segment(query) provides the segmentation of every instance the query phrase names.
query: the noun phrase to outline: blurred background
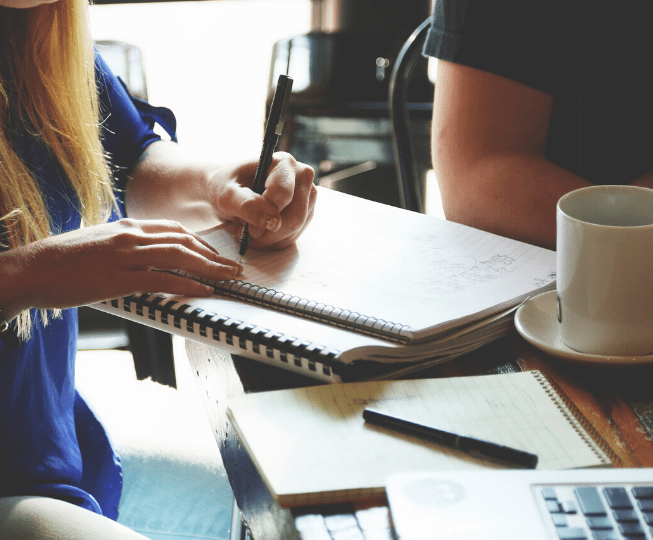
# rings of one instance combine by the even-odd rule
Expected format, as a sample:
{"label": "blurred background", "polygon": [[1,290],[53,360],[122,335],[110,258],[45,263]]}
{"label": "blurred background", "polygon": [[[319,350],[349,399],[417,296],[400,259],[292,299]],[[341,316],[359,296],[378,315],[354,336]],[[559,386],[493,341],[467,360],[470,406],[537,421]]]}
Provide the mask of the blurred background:
{"label": "blurred background", "polygon": [[134,45],[140,49],[146,78],[149,101],[155,105],[165,105],[174,111],[178,121],[179,143],[202,155],[214,156],[216,160],[229,162],[258,156],[263,134],[263,122],[270,71],[271,52],[275,42],[283,37],[307,32],[310,28],[311,0],[212,0],[198,1],[184,0],[175,2],[103,3],[97,2],[90,8],[93,39],[119,41]]}
{"label": "blurred background", "polygon": [[[150,103],[170,107],[177,115],[180,144],[203,156],[209,155],[220,161],[235,161],[259,156],[266,112],[279,73],[288,73],[294,80],[293,93],[280,149],[291,151],[296,157],[314,167],[321,185],[399,206],[396,169],[388,107],[388,92],[391,72],[403,43],[430,13],[432,0],[192,0],[156,2],[97,0],[91,9],[93,36],[98,41],[121,42],[137,48]],[[410,83],[407,106],[410,111],[418,174],[427,213],[441,217],[439,193],[430,171],[429,132],[434,71],[425,59],[419,59]],[[110,50],[100,48],[111,65]],[[130,79],[138,78],[134,67]]]}

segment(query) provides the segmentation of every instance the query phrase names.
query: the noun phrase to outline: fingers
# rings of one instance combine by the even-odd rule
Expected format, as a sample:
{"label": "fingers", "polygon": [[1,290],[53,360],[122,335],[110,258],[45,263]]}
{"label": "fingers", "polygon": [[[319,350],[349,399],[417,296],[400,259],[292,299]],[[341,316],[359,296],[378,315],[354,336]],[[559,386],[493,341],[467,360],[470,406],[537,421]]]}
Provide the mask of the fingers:
{"label": "fingers", "polygon": [[298,162],[289,154],[282,152],[274,153],[274,159],[267,179],[263,196],[277,207],[281,212],[285,209],[299,198],[307,198],[310,191],[313,186],[314,172],[312,168],[307,165]]}
{"label": "fingers", "polygon": [[158,245],[167,246],[181,246],[207,259],[223,265],[235,267],[239,265],[234,261],[222,256],[211,246],[201,239],[194,236],[174,233],[157,233],[150,235],[144,236],[140,244],[142,247]]}
{"label": "fingers", "polygon": [[[261,231],[270,230],[279,230],[282,225],[281,215],[276,206],[262,196],[256,194],[250,189],[241,185],[240,181],[234,178],[225,181],[218,177],[217,181],[213,181],[213,193],[212,202],[218,213],[222,219],[232,223],[230,229],[236,237],[236,229],[241,230],[243,223],[247,222],[250,227],[250,235],[253,229],[256,235],[260,237]],[[242,166],[236,170],[237,177],[242,180],[246,178],[246,172],[252,167]]]}
{"label": "fingers", "polygon": [[185,245],[194,247],[205,253],[209,253],[218,254],[217,250],[211,246],[203,239],[179,223],[174,221],[166,220],[148,220],[140,221],[128,219],[119,220],[120,224],[127,228],[138,228],[146,235],[147,243],[165,243],[171,240],[176,241]]}
{"label": "fingers", "polygon": [[[180,264],[191,252],[220,265],[234,268],[243,269],[238,263],[221,255],[203,239],[178,223],[173,221],[160,220],[152,221],[138,221],[126,219],[117,223],[128,231],[122,235],[118,234],[115,241],[125,243],[126,247],[135,249],[158,245],[162,247],[158,254],[169,252],[167,261],[159,257],[156,261],[157,264],[169,263],[176,264],[175,268],[180,268]],[[185,251],[175,251],[179,247],[184,247]],[[147,255],[147,250],[142,253]]]}
{"label": "fingers", "polygon": [[248,187],[244,187],[251,179],[248,175],[252,167],[241,167],[239,171],[239,181],[233,181],[228,189],[220,189],[221,204],[227,208],[227,213],[241,219],[257,230],[252,236],[259,236],[265,231],[278,232],[282,226],[289,207],[298,206],[304,206],[313,186],[314,170],[307,165],[298,162],[289,154],[277,151],[274,155],[268,174],[262,196],[256,194]]}
{"label": "fingers", "polygon": [[140,246],[134,253],[132,259],[133,268],[143,270],[175,271],[180,270],[199,278],[213,280],[222,280],[233,279],[241,273],[243,269],[242,265],[224,258],[220,261],[211,260],[180,244],[152,244],[145,246]]}
{"label": "fingers", "polygon": [[164,272],[150,272],[143,276],[141,290],[137,293],[151,292],[153,291],[182,296],[199,297],[209,296],[215,292],[213,287],[188,278]]}
{"label": "fingers", "polygon": [[282,152],[276,152],[273,157],[268,173],[263,194],[259,196],[249,188],[253,180],[256,163],[247,163],[229,171],[218,171],[213,177],[211,188],[211,200],[214,207],[223,220],[231,222],[229,229],[238,240],[244,222],[248,224],[249,234],[253,240],[252,245],[259,248],[268,247],[275,248],[293,243],[311,219],[317,193],[314,183],[314,170],[307,165],[298,162],[289,154]]}
{"label": "fingers", "polygon": [[[193,291],[206,293],[205,288],[186,283],[191,280],[177,275],[174,279],[162,278],[159,272],[148,272],[155,269],[163,272],[180,270],[197,278],[217,281],[233,279],[241,273],[244,268],[239,263],[219,255],[217,251],[204,240],[178,223],[169,221],[145,221],[121,220],[117,225],[126,230],[116,236],[114,242],[126,244],[125,249],[118,250],[125,258],[124,265],[137,272],[146,271],[145,279],[153,280],[152,287],[157,283],[168,288],[160,289],[148,289],[177,294],[182,290],[186,293]],[[174,290],[169,289],[174,284]]]}
{"label": "fingers", "polygon": [[[262,196],[257,199],[252,200],[242,208],[243,218],[250,224],[249,232],[254,242],[254,247],[277,247],[277,245],[288,245],[294,241],[310,220],[315,202],[317,191],[313,183],[314,173],[313,169],[306,165],[299,163],[287,153],[276,153],[266,183],[266,188]],[[270,222],[265,222],[257,212],[265,213],[263,201],[267,201],[279,210],[281,220],[272,227]]]}
{"label": "fingers", "polygon": [[278,231],[265,231],[257,238],[252,235],[253,239],[252,243],[253,247],[267,247],[273,249],[281,249],[290,245],[300,236],[309,224],[313,217],[314,213],[314,209],[317,197],[317,190],[311,182],[309,189],[300,191],[292,202],[282,213],[284,224],[283,229]]}

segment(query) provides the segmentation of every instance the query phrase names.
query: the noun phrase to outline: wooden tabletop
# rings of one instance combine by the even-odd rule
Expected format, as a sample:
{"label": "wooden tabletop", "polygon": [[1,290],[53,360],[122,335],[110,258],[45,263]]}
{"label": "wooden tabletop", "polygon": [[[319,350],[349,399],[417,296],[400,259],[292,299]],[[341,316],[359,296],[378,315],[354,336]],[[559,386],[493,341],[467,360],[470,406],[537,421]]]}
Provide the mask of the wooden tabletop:
{"label": "wooden tabletop", "polygon": [[[225,415],[229,397],[245,393],[306,386],[316,384],[314,380],[243,358],[235,357],[219,349],[188,341],[187,352],[235,497],[252,540],[296,539],[313,540],[392,540],[387,506],[366,507],[353,505],[323,506],[314,508],[282,509],[275,503]],[[554,359],[531,346],[517,335],[500,340],[469,355],[414,376],[447,377],[509,372],[538,369],[554,382],[606,442],[622,467],[653,467],[653,365],[634,368],[600,368],[573,364]]]}

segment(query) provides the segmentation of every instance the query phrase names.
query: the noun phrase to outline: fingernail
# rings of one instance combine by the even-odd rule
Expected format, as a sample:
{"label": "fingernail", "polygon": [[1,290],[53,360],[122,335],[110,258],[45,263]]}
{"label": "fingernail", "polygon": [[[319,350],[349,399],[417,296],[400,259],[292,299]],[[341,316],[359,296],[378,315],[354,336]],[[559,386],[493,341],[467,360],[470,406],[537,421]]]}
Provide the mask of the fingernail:
{"label": "fingernail", "polygon": [[214,288],[210,286],[205,286],[204,288],[207,295],[213,294],[214,290]]}
{"label": "fingernail", "polygon": [[279,222],[278,218],[274,217],[269,217],[266,222],[264,227],[268,230],[272,231],[276,230],[277,227]]}

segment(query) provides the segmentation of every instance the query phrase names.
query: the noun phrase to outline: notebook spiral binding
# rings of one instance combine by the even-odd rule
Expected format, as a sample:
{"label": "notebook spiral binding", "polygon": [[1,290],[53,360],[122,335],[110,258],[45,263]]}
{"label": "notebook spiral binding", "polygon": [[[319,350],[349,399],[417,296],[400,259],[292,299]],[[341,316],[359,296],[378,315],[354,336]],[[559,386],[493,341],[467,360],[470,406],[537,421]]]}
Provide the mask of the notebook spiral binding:
{"label": "notebook spiral binding", "polygon": [[[588,445],[599,459],[603,461],[606,466],[611,464],[605,461],[605,455],[611,461],[613,466],[621,466],[621,460],[572,401],[566,395],[562,390],[555,382],[551,381],[540,371],[534,370],[531,372],[542,386],[547,394],[580,436],[586,441]],[[603,451],[604,455],[597,451],[596,447]]]}
{"label": "notebook spiral binding", "polygon": [[163,295],[146,293],[139,295],[132,295],[117,299],[101,302],[116,309],[168,325],[183,332],[177,332],[185,336],[189,334],[197,335],[205,341],[210,340],[244,351],[250,351],[259,356],[264,356],[271,360],[292,364],[298,370],[308,370],[318,374],[324,378],[334,377],[333,365],[337,363],[336,357],[340,352],[285,334],[250,324],[199,308],[195,308],[189,311],[190,305],[180,303]]}
{"label": "notebook spiral binding", "polygon": [[172,273],[195,280],[213,287],[216,293],[250,303],[259,305],[342,328],[374,337],[380,338],[399,343],[406,343],[410,341],[410,335],[413,330],[410,326],[392,322],[364,315],[353,311],[314,301],[240,280],[231,280],[217,281],[199,278],[179,270]]}
{"label": "notebook spiral binding", "polygon": [[285,293],[239,280],[229,280],[218,282],[209,282],[219,294],[260,305],[350,330],[360,333],[400,343],[406,343],[409,339],[409,333],[413,330],[408,326],[364,315],[359,313],[295,296]]}

